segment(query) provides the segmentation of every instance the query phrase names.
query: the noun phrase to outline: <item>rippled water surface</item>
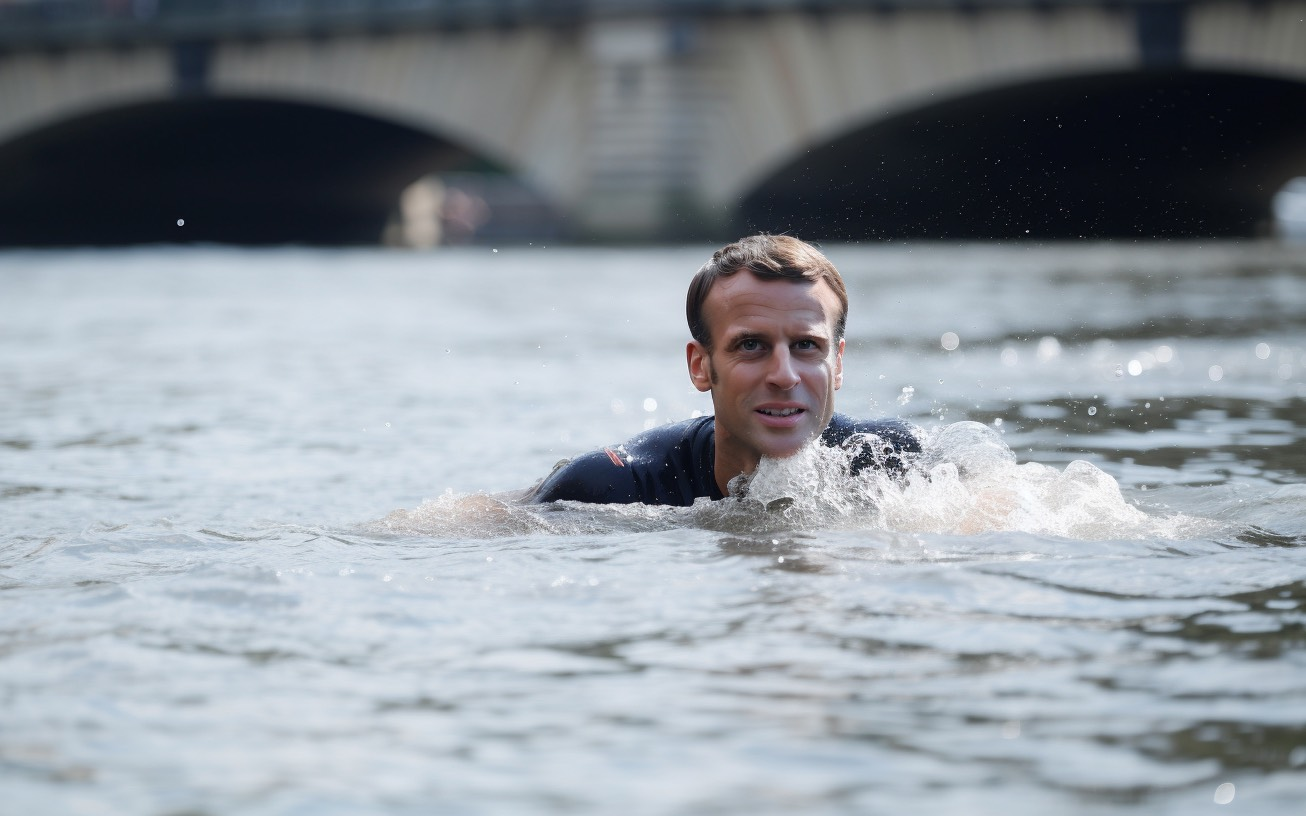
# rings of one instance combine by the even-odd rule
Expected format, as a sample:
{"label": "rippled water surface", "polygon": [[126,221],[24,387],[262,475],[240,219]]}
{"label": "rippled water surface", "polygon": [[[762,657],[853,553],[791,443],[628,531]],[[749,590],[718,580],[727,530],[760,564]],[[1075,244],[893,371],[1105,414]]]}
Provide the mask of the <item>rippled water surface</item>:
{"label": "rippled water surface", "polygon": [[840,480],[818,455],[766,465],[739,498],[692,508],[517,506],[512,498],[565,457],[711,408],[684,373],[683,289],[711,246],[667,250],[477,249],[425,254],[204,249],[0,254],[0,810],[21,814],[974,813],[1301,814],[1306,795],[1306,268],[1299,246],[1219,244],[826,247],[847,278],[853,305],[839,410],[856,416],[899,415],[919,426],[928,444],[905,480]]}

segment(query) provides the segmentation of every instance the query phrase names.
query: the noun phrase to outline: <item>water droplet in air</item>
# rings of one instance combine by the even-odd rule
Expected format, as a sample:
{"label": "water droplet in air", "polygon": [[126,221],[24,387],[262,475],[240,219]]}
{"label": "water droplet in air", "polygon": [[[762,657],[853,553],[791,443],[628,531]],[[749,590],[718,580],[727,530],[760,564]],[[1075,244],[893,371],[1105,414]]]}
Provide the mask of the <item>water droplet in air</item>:
{"label": "water droplet in air", "polygon": [[958,348],[959,344],[959,336],[954,332],[949,331],[943,334],[941,338],[941,343],[943,350],[952,351]]}
{"label": "water droplet in air", "polygon": [[498,253],[498,249],[496,248],[491,249],[492,253]]}
{"label": "water droplet in air", "polygon": [[186,220],[182,219],[177,219],[176,224],[178,226],[184,226]]}
{"label": "water droplet in air", "polygon": [[1089,416],[1095,416],[1097,412],[1097,408],[1094,406],[1090,406],[1087,411]]}
{"label": "water droplet in air", "polygon": [[1226,782],[1218,786],[1215,792],[1214,799],[1214,803],[1223,805],[1231,803],[1235,796],[1235,787],[1233,783]]}
{"label": "water droplet in air", "polygon": [[1047,336],[1040,339],[1037,349],[1036,354],[1038,360],[1044,362],[1049,361],[1059,356],[1061,351],[1061,345],[1055,337]]}
{"label": "water droplet in air", "polygon": [[656,411],[658,404],[655,398],[649,397],[644,399],[643,403],[643,407],[646,412],[652,412]]}
{"label": "water droplet in air", "polygon": [[1143,366],[1141,362],[1135,359],[1130,361],[1128,364],[1128,371],[1131,376],[1139,376],[1143,370]]}
{"label": "water droplet in air", "polygon": [[1211,381],[1216,382],[1220,381],[1224,377],[1224,372],[1222,367],[1218,365],[1213,365],[1208,370],[1208,376]]}
{"label": "water droplet in air", "polygon": [[1271,347],[1266,343],[1262,342],[1257,344],[1255,351],[1257,357],[1263,360],[1269,358],[1271,351]]}
{"label": "water droplet in air", "polygon": [[905,405],[914,397],[915,389],[911,386],[904,386],[901,391],[901,393],[897,400],[898,404]]}
{"label": "water droplet in air", "polygon": [[1114,375],[1117,379],[1123,377],[1124,370],[1122,366],[1117,365],[1114,371]]}

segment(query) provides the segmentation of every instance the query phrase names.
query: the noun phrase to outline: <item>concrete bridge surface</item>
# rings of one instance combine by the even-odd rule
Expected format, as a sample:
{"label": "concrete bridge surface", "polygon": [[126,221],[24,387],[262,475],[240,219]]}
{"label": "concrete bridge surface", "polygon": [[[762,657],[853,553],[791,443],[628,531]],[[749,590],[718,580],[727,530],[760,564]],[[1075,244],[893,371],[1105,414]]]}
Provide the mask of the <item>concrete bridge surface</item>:
{"label": "concrete bridge surface", "polygon": [[[608,239],[724,238],[744,229],[786,230],[817,238],[980,238],[1249,235],[1265,230],[1273,194],[1293,176],[1306,175],[1306,0],[957,0],[753,0],[12,0],[0,4],[0,246],[198,239],[243,242],[365,243],[419,229],[436,207],[448,236],[458,236],[449,187],[464,182],[491,204],[488,213],[462,209],[483,234]],[[444,178],[444,198],[420,195],[433,175]]]}

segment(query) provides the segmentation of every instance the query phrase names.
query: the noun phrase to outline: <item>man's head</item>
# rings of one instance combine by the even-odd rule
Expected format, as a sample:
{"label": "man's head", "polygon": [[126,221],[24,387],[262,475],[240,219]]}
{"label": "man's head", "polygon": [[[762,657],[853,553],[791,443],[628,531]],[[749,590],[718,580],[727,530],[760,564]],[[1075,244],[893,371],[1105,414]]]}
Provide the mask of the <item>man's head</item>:
{"label": "man's head", "polygon": [[722,279],[746,270],[761,280],[786,279],[794,281],[805,280],[810,282],[825,281],[838,299],[840,307],[834,327],[837,340],[842,340],[845,332],[848,304],[845,284],[835,266],[813,245],[789,236],[762,235],[750,236],[717,250],[709,261],[700,268],[690,284],[687,296],[686,313],[691,336],[710,351],[713,346],[711,329],[704,317],[704,304],[713,286]]}
{"label": "man's head", "polygon": [[697,389],[711,392],[715,413],[717,482],[723,488],[734,475],[752,471],[762,456],[787,457],[821,435],[833,415],[833,394],[842,384],[843,335],[847,309],[846,290],[836,269],[815,248],[795,239],[782,236],[752,236],[718,251],[693,280],[686,306],[693,339],[686,347],[690,378]]}

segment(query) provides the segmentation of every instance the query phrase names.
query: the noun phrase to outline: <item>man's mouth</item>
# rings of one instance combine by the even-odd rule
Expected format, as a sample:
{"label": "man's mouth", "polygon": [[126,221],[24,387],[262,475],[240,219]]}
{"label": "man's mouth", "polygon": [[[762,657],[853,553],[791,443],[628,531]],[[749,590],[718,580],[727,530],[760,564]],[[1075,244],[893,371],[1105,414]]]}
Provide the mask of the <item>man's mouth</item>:
{"label": "man's mouth", "polygon": [[803,412],[805,409],[793,407],[795,408],[758,408],[758,412],[768,416],[781,417],[788,417]]}

